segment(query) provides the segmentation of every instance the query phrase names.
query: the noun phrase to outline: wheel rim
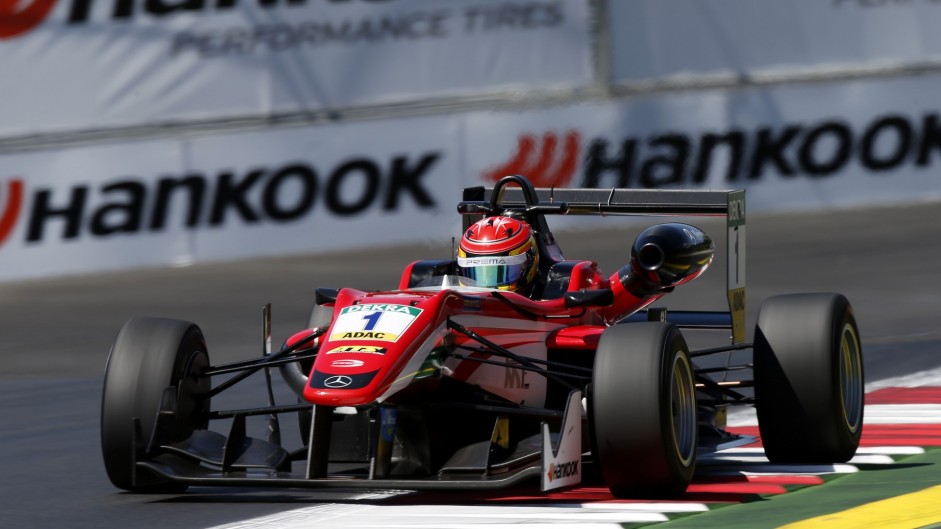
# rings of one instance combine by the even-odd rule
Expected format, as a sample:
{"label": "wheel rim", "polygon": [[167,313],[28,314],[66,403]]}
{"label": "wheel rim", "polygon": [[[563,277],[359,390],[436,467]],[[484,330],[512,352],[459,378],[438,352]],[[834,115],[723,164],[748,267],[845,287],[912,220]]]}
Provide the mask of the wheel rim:
{"label": "wheel rim", "polygon": [[691,462],[696,449],[696,438],[695,389],[690,365],[685,355],[677,354],[674,358],[671,380],[671,394],[670,403],[671,407],[674,445],[677,454],[683,466],[688,466]]}
{"label": "wheel rim", "polygon": [[861,350],[858,337],[854,328],[848,322],[844,327],[841,335],[840,348],[840,386],[844,420],[852,433],[856,432],[860,426],[862,414],[862,405],[864,392],[862,371]]}

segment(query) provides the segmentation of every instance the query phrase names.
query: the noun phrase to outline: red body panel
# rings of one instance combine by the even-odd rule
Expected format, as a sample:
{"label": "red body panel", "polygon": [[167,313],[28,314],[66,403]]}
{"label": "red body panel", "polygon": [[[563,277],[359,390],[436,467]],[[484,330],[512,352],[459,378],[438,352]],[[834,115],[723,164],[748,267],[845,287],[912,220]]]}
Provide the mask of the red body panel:
{"label": "red body panel", "polygon": [[550,335],[547,344],[549,348],[558,349],[595,349],[602,333],[605,327],[601,326],[575,326],[561,329],[557,332]]}
{"label": "red body panel", "polygon": [[[601,333],[615,316],[633,313],[658,297],[638,299],[623,288],[615,275],[606,281],[592,261],[585,261],[572,268],[568,291],[612,287],[616,303],[606,308],[567,308],[563,299],[533,300],[512,292],[456,287],[449,289],[405,289],[414,263],[405,268],[398,291],[366,292],[353,289],[341,289],[335,304],[334,318],[327,333],[316,341],[320,347],[303,398],[314,404],[332,406],[354,406],[385,400],[407,385],[421,372],[430,353],[438,347],[461,345],[470,339],[446,327],[449,319],[510,350],[531,358],[545,359],[548,348],[593,350]],[[492,365],[449,357],[443,366],[435,366],[442,374],[476,385],[510,400],[538,405],[545,397],[545,380],[538,376],[527,382],[524,374],[517,373],[512,363]],[[300,332],[292,338],[289,344],[308,335]]]}
{"label": "red body panel", "polygon": [[459,296],[449,291],[429,292],[414,292],[368,293],[352,289],[342,289],[339,294],[335,307],[334,319],[322,342],[304,394],[305,399],[315,404],[338,406],[363,404],[375,401],[389,389],[399,376],[407,363],[426,342],[433,342],[436,329],[456,304],[460,302]]}

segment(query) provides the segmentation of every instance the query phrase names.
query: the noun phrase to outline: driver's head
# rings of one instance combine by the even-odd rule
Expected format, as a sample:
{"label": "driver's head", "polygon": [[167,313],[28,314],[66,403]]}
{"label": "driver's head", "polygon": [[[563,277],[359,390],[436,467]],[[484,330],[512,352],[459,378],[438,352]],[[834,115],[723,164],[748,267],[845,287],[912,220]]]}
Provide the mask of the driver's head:
{"label": "driver's head", "polygon": [[459,248],[457,262],[460,275],[474,280],[478,286],[496,288],[503,290],[518,291],[527,289],[536,277],[538,261],[538,253],[532,229],[527,223],[505,216],[487,217],[470,226],[463,234]]}

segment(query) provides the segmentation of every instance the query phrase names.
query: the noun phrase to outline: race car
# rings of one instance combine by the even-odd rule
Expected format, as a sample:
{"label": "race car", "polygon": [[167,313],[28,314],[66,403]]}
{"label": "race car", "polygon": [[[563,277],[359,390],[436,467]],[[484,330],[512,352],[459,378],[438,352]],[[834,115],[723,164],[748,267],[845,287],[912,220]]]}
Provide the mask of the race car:
{"label": "race car", "polygon": [[[329,487],[376,489],[496,489],[538,480],[543,491],[599,479],[617,497],[664,497],[682,493],[691,481],[699,455],[756,440],[726,431],[726,411],[733,406],[755,406],[766,456],[773,462],[843,462],[854,456],[862,432],[864,395],[862,349],[851,305],[843,295],[831,293],[790,294],[767,298],[760,308],[752,344],[745,341],[745,191],[594,189],[535,189],[523,175],[509,175],[490,188],[467,188],[457,209],[464,219],[463,243],[451,259],[419,260],[406,266],[396,287],[380,291],[319,287],[306,327],[272,351],[270,305],[263,312],[264,351],[255,359],[213,366],[202,331],[195,323],[161,318],[133,317],[117,333],[106,368],[101,415],[101,441],[106,473],[115,487],[136,492],[182,491],[190,486]],[[622,268],[606,277],[592,260],[566,260],[546,220],[557,215],[714,216],[726,218],[728,312],[676,310],[651,305],[706,272],[714,258],[716,243],[694,225],[670,221],[651,225],[638,235]],[[268,400],[248,409],[213,409],[213,399],[256,373],[265,377]],[[720,346],[691,350],[683,333],[709,329],[726,337]],[[290,415],[297,416],[299,449],[285,447],[280,424]],[[278,370],[293,400],[275,403],[271,373]],[[246,419],[261,416],[269,428],[265,440],[247,435]],[[748,361],[733,365],[708,359],[748,350]]]}

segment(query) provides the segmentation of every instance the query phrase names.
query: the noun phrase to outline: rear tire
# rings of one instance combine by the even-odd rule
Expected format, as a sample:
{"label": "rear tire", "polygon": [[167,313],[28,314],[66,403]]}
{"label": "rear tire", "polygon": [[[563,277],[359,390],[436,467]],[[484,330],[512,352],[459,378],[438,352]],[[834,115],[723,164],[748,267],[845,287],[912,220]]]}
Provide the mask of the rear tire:
{"label": "rear tire", "polygon": [[593,454],[603,480],[617,497],[646,496],[660,497],[680,494],[686,490],[695,468],[698,439],[695,386],[687,345],[679,329],[670,324],[655,322],[614,325],[602,334],[595,357],[589,407]]}
{"label": "rear tire", "polygon": [[847,461],[853,457],[859,444],[863,426],[864,398],[864,373],[859,335],[852,309],[847,299],[839,293],[777,295],[768,299],[760,307],[754,347],[755,396],[760,433],[768,459],[774,462],[830,463]]}
{"label": "rear tire", "polygon": [[[115,338],[107,363],[101,407],[101,443],[104,462],[109,479],[117,488],[139,492],[179,492],[187,488],[135,470],[133,462],[148,457],[147,446],[154,432],[155,420],[160,409],[165,388],[172,387],[176,398],[175,419],[156,442],[162,444],[183,441],[196,430],[208,428],[209,398],[197,400],[196,396],[210,391],[210,379],[196,377],[210,365],[205,340],[199,327],[186,321],[154,318],[132,318],[124,325]],[[138,419],[139,428],[135,435],[133,419]]]}

